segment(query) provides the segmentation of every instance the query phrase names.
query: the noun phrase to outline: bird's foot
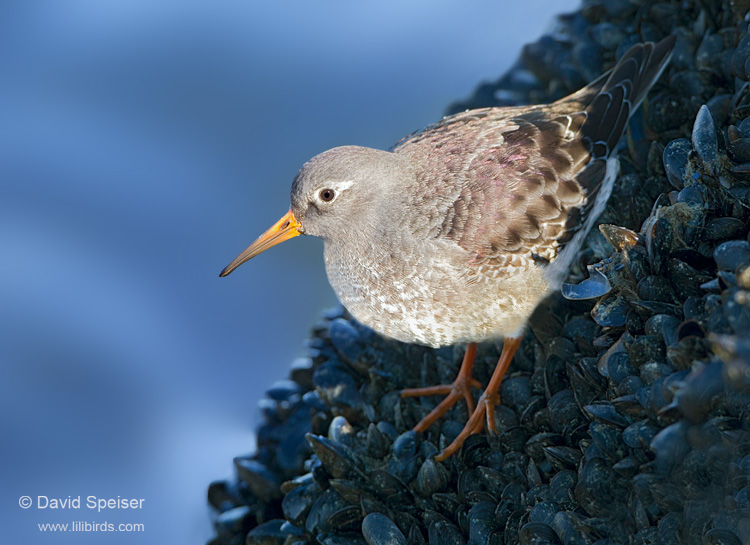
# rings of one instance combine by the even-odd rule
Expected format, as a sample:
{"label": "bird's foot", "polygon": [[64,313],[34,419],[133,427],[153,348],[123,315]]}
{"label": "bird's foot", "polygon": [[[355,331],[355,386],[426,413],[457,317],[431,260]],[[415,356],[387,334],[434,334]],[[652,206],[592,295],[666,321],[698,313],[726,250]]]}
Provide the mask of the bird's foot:
{"label": "bird's foot", "polygon": [[474,402],[471,392],[471,387],[481,388],[481,383],[470,376],[476,351],[476,343],[471,343],[467,347],[459,373],[455,380],[452,384],[446,384],[428,387],[405,389],[401,391],[401,397],[417,397],[429,395],[446,395],[442,402],[427,415],[415,426],[414,431],[424,432],[438,419],[445,415],[450,408],[457,403],[459,399],[464,398],[471,413],[476,412],[474,408]]}
{"label": "bird's foot", "polygon": [[458,451],[469,436],[482,431],[485,420],[489,432],[495,436],[497,432],[495,421],[495,407],[500,402],[499,387],[521,342],[521,337],[506,337],[501,355],[492,377],[485,391],[481,396],[476,408],[472,413],[466,425],[452,443],[436,456],[436,461],[443,461]]}
{"label": "bird's foot", "polygon": [[436,461],[443,461],[459,450],[465,441],[470,435],[481,432],[485,425],[485,420],[489,432],[494,435],[496,434],[496,427],[494,417],[495,411],[495,407],[499,402],[499,395],[495,392],[485,392],[481,396],[476,407],[463,429],[450,445],[449,445],[435,457]]}

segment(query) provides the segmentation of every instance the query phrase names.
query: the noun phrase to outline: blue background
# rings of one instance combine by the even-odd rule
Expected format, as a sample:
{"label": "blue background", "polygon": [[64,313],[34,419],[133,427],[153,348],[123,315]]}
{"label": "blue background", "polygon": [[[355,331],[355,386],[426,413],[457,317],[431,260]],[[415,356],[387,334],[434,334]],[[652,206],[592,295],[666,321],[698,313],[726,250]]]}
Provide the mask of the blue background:
{"label": "blue background", "polygon": [[[439,119],[450,102],[468,96],[480,81],[499,78],[516,59],[522,45],[551,27],[553,14],[578,7],[572,0],[509,2],[302,1],[280,2],[153,0],[4,1],[0,10],[0,513],[5,543],[202,543],[212,535],[204,493],[209,481],[231,475],[231,457],[252,451],[258,399],[273,382],[283,378],[321,310],[336,303],[324,275],[321,243],[310,237],[295,238],[220,281],[218,271],[287,210],[289,184],[303,161],[328,148],[346,143],[385,148],[409,132]],[[83,496],[145,498],[142,511],[97,512],[19,509],[21,495],[54,497]],[[141,534],[41,534],[37,522],[144,522]]]}

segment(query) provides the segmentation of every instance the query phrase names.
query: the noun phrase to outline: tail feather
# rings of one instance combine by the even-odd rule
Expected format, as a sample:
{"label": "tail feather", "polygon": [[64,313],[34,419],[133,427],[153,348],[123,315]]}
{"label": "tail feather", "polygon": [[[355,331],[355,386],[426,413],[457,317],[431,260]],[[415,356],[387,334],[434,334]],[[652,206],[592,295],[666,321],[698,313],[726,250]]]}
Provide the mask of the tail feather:
{"label": "tail feather", "polygon": [[[676,38],[670,36],[656,44],[651,42],[638,44],[630,48],[610,72],[606,76],[604,83],[600,85],[598,81],[587,88],[594,86],[598,90],[589,105],[585,107],[586,121],[581,127],[582,136],[591,142],[593,149],[593,159],[605,158],[619,141],[628,119],[643,101],[651,87],[656,82],[669,61]],[[602,148],[605,155],[598,155],[598,148]],[[601,143],[605,146],[596,146]]]}
{"label": "tail feather", "polygon": [[[554,106],[567,111],[567,117],[576,121],[578,139],[571,142],[571,156],[578,151],[580,163],[589,158],[588,164],[576,175],[576,180],[586,192],[586,204],[568,217],[565,235],[559,239],[562,250],[547,271],[548,278],[552,284],[561,282],[582,241],[603,209],[611,193],[619,168],[616,152],[616,146],[622,135],[630,117],[642,102],[669,62],[676,37],[671,36],[656,44],[644,43],[633,46],[612,69],[583,89],[557,102]],[[571,114],[571,109],[583,114]]]}

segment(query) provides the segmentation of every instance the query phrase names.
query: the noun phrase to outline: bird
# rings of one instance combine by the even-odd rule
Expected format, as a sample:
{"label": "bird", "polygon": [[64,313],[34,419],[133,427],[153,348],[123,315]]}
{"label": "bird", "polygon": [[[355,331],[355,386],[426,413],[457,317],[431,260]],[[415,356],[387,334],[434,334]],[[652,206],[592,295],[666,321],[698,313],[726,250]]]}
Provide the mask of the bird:
{"label": "bird", "polygon": [[[670,61],[676,37],[670,36],[657,43],[647,42],[632,45],[609,71],[575,93],[549,104],[514,107],[492,107],[462,111],[405,137],[386,151],[358,146],[335,147],[317,155],[304,164],[292,181],[289,211],[219,273],[222,277],[271,247],[304,233],[323,239],[326,273],[336,295],[355,319],[388,338],[435,347],[466,344],[459,374],[453,383],[401,390],[401,397],[444,395],[444,399],[413,428],[423,433],[463,397],[471,414],[461,433],[435,457],[440,462],[458,451],[468,436],[484,429],[497,433],[494,416],[500,385],[519,346],[528,320],[539,303],[561,285],[585,237],[608,200],[618,172],[617,146],[629,120]],[[490,381],[475,404],[471,389],[482,386],[471,374],[478,342],[502,338],[504,346]]]}

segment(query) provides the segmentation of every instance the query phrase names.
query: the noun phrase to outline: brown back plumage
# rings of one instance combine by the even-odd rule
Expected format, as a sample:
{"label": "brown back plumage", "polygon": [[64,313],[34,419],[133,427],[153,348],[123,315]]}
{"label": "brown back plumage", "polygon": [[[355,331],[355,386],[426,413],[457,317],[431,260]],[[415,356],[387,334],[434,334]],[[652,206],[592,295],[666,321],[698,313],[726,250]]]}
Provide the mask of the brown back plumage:
{"label": "brown back plumage", "polygon": [[[604,179],[606,160],[615,148],[631,115],[643,100],[669,60],[675,39],[670,36],[657,44],[647,43],[634,45],[610,71],[576,93],[549,105],[514,108],[490,108],[467,111],[451,116],[404,139],[392,148],[395,153],[407,157],[418,169],[415,174],[422,189],[415,196],[422,209],[432,211],[427,218],[416,218],[409,227],[413,232],[454,241],[472,255],[471,262],[483,275],[496,276],[554,260],[575,229],[581,225],[587,211],[596,210],[594,197]],[[606,201],[612,183],[603,193]]]}

